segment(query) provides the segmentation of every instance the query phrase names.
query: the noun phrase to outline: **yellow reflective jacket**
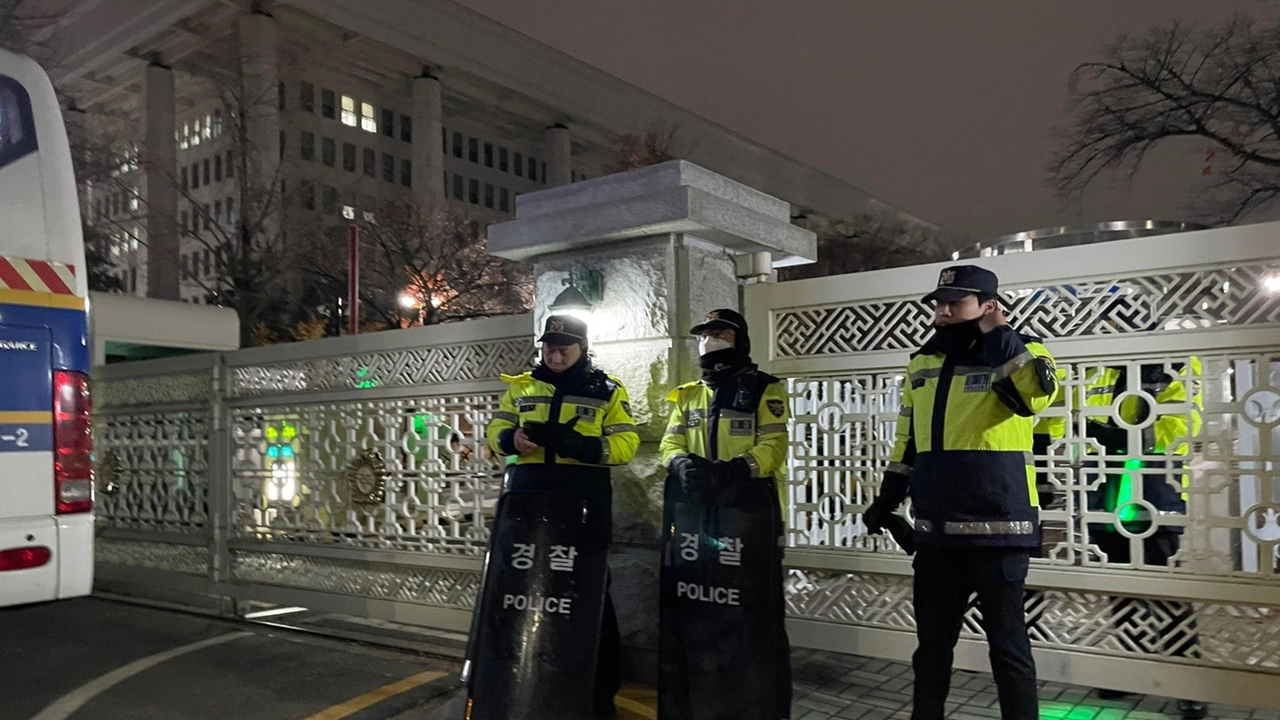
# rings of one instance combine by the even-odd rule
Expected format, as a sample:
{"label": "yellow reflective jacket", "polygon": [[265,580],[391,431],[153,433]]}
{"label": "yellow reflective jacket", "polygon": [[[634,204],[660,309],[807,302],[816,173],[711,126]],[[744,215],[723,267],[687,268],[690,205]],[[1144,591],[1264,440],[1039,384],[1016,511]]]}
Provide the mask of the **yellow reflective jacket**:
{"label": "yellow reflective jacket", "polygon": [[[560,390],[551,384],[537,379],[529,372],[516,376],[503,375],[501,379],[511,385],[500,400],[500,407],[486,431],[487,442],[496,455],[508,456],[517,454],[511,442],[515,429],[534,423],[548,423],[554,411],[556,422],[565,423],[577,417],[574,430],[589,438],[597,438],[601,445],[601,463],[585,466],[594,467],[626,464],[634,458],[639,445],[639,436],[631,413],[626,390],[620,381],[596,370],[590,380],[567,391]],[[540,447],[532,452],[518,457],[517,466],[545,464],[580,466],[586,465],[572,458],[557,457]]]}
{"label": "yellow reflective jacket", "polygon": [[786,508],[786,476],[788,448],[789,400],[785,383],[776,377],[751,369],[739,377],[739,386],[749,391],[738,395],[742,402],[735,402],[735,407],[712,408],[713,391],[705,382],[699,381],[683,384],[674,389],[666,398],[673,404],[668,425],[660,446],[663,466],[668,466],[675,457],[693,454],[715,461],[725,461],[741,457],[746,461],[754,478],[772,477],[778,490],[780,507]]}
{"label": "yellow reflective jacket", "polygon": [[[1190,452],[1189,440],[1201,432],[1203,403],[1199,390],[1199,378],[1203,372],[1201,360],[1193,355],[1187,364],[1176,364],[1171,375],[1163,364],[1142,364],[1140,383],[1130,382],[1128,368],[1110,367],[1092,370],[1083,406],[1112,408],[1118,396],[1125,395],[1112,413],[1128,425],[1146,425],[1134,431],[1118,425],[1111,416],[1086,414],[1088,435],[1103,446],[1106,455],[1118,457],[1116,463],[1143,455],[1167,455],[1169,460],[1150,460],[1139,463],[1148,470],[1164,467],[1180,468]],[[1142,497],[1160,512],[1186,513],[1186,496],[1168,482],[1165,474],[1143,471],[1141,475]],[[1132,499],[1119,497],[1125,477],[1132,479],[1134,473],[1111,472],[1102,486],[1088,493],[1089,509],[1115,510],[1117,505]],[[1184,405],[1190,396],[1190,409],[1160,412],[1139,395],[1125,394],[1140,388],[1159,405]],[[1182,472],[1177,480],[1184,488],[1189,484],[1190,476]],[[1135,438],[1142,447],[1131,447]],[[1157,416],[1149,422],[1153,410]],[[1142,510],[1133,513],[1142,517]]]}
{"label": "yellow reflective jacket", "polygon": [[1038,339],[1022,335],[1005,325],[975,341],[967,350],[943,354],[932,340],[911,358],[907,369],[894,445],[881,491],[895,507],[910,490],[916,521],[916,542],[936,545],[1036,547],[1039,543],[1039,514],[1032,449],[1034,415],[1048,407],[1061,385],[1052,356]]}

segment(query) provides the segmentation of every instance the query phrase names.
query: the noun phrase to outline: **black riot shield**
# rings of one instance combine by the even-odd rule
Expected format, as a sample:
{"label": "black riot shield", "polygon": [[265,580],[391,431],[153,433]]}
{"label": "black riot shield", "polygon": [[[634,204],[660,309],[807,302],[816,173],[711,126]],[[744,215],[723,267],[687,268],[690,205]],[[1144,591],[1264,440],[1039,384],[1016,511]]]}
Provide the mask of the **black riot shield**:
{"label": "black riot shield", "polygon": [[468,720],[572,720],[589,718],[606,582],[608,536],[589,522],[582,500],[562,493],[508,492],[499,499],[483,584],[476,611],[468,651]]}
{"label": "black riot shield", "polygon": [[782,528],[776,493],[771,483],[755,483],[726,490],[710,506],[697,503],[685,494],[676,478],[668,477],[665,491],[663,560],[661,579],[659,720],[774,720],[777,716],[775,696],[781,554],[778,541]]}

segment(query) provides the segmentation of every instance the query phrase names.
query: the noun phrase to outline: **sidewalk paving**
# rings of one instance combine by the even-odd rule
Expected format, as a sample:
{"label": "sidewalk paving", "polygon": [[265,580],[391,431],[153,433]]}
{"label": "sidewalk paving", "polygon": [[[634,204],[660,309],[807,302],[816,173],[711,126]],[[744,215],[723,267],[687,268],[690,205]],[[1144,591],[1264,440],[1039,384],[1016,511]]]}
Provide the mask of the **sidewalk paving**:
{"label": "sidewalk paving", "polygon": [[[909,718],[913,676],[910,665],[877,659],[819,651],[798,649],[793,652],[793,682],[794,692],[792,720],[879,720]],[[1173,699],[1138,695],[1120,700],[1101,700],[1092,689],[1046,682],[1040,684],[1040,717],[1055,720],[1181,720]],[[947,709],[949,718],[960,720],[999,720],[1000,714],[994,681],[990,674],[958,671],[954,674]],[[1280,720],[1280,711],[1267,710],[1211,704],[1208,718],[1230,720]]]}

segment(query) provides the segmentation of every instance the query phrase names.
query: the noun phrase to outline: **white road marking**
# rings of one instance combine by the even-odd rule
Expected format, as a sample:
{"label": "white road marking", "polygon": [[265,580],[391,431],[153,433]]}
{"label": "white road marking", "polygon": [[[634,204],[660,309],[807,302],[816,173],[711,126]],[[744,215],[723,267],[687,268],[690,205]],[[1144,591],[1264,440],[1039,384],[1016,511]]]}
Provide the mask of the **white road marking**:
{"label": "white road marking", "polygon": [[127,679],[150,668],[183,655],[253,635],[251,632],[234,632],[161,652],[138,660],[101,676],[64,695],[30,720],[65,720],[96,696]]}

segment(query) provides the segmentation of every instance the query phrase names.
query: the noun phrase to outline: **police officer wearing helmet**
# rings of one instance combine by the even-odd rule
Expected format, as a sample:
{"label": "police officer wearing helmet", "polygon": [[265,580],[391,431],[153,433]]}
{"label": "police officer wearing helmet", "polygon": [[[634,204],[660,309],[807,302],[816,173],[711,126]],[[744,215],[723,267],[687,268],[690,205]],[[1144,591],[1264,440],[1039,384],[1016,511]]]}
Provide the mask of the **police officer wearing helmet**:
{"label": "police officer wearing helmet", "polygon": [[[705,321],[690,330],[698,338],[702,380],[679,385],[666,398],[673,404],[668,426],[660,447],[663,463],[678,478],[688,496],[706,503],[733,483],[765,482],[777,490],[780,515],[785,501],[785,475],[788,446],[789,401],[786,388],[780,379],[760,371],[750,358],[750,339],[745,318],[729,308],[709,312]],[[775,694],[778,718],[790,718],[791,696],[790,652],[785,627],[785,604],[782,597],[782,569],[779,561],[770,584],[776,587],[775,605],[777,609],[776,685]]]}
{"label": "police officer wearing helmet", "polygon": [[[509,386],[487,431],[488,446],[499,456],[518,456],[510,482],[510,491],[545,491],[570,493],[582,498],[588,506],[588,524],[594,537],[607,544],[612,536],[610,466],[627,464],[634,458],[640,442],[629,404],[627,392],[620,381],[596,368],[588,355],[587,323],[570,316],[552,315],[547,320],[541,342],[541,360],[532,372],[502,378]],[[614,697],[622,684],[619,666],[620,638],[613,602],[606,591],[592,710],[592,718],[615,718]]]}
{"label": "police officer wearing helmet", "polygon": [[912,661],[915,672],[913,720],[939,720],[944,716],[955,647],[971,593],[977,593],[999,697],[1001,717],[1007,720],[1038,719],[1036,674],[1024,617],[1024,586],[1030,554],[1040,541],[1036,470],[1031,456],[1034,415],[1048,407],[1060,386],[1053,358],[1038,339],[1017,333],[1007,322],[998,304],[998,281],[994,273],[972,265],[943,269],[936,289],[923,299],[934,304],[936,331],[908,363],[894,449],[878,495],[862,517],[870,533],[882,532],[893,512],[910,494],[916,519],[914,600],[918,645]]}

